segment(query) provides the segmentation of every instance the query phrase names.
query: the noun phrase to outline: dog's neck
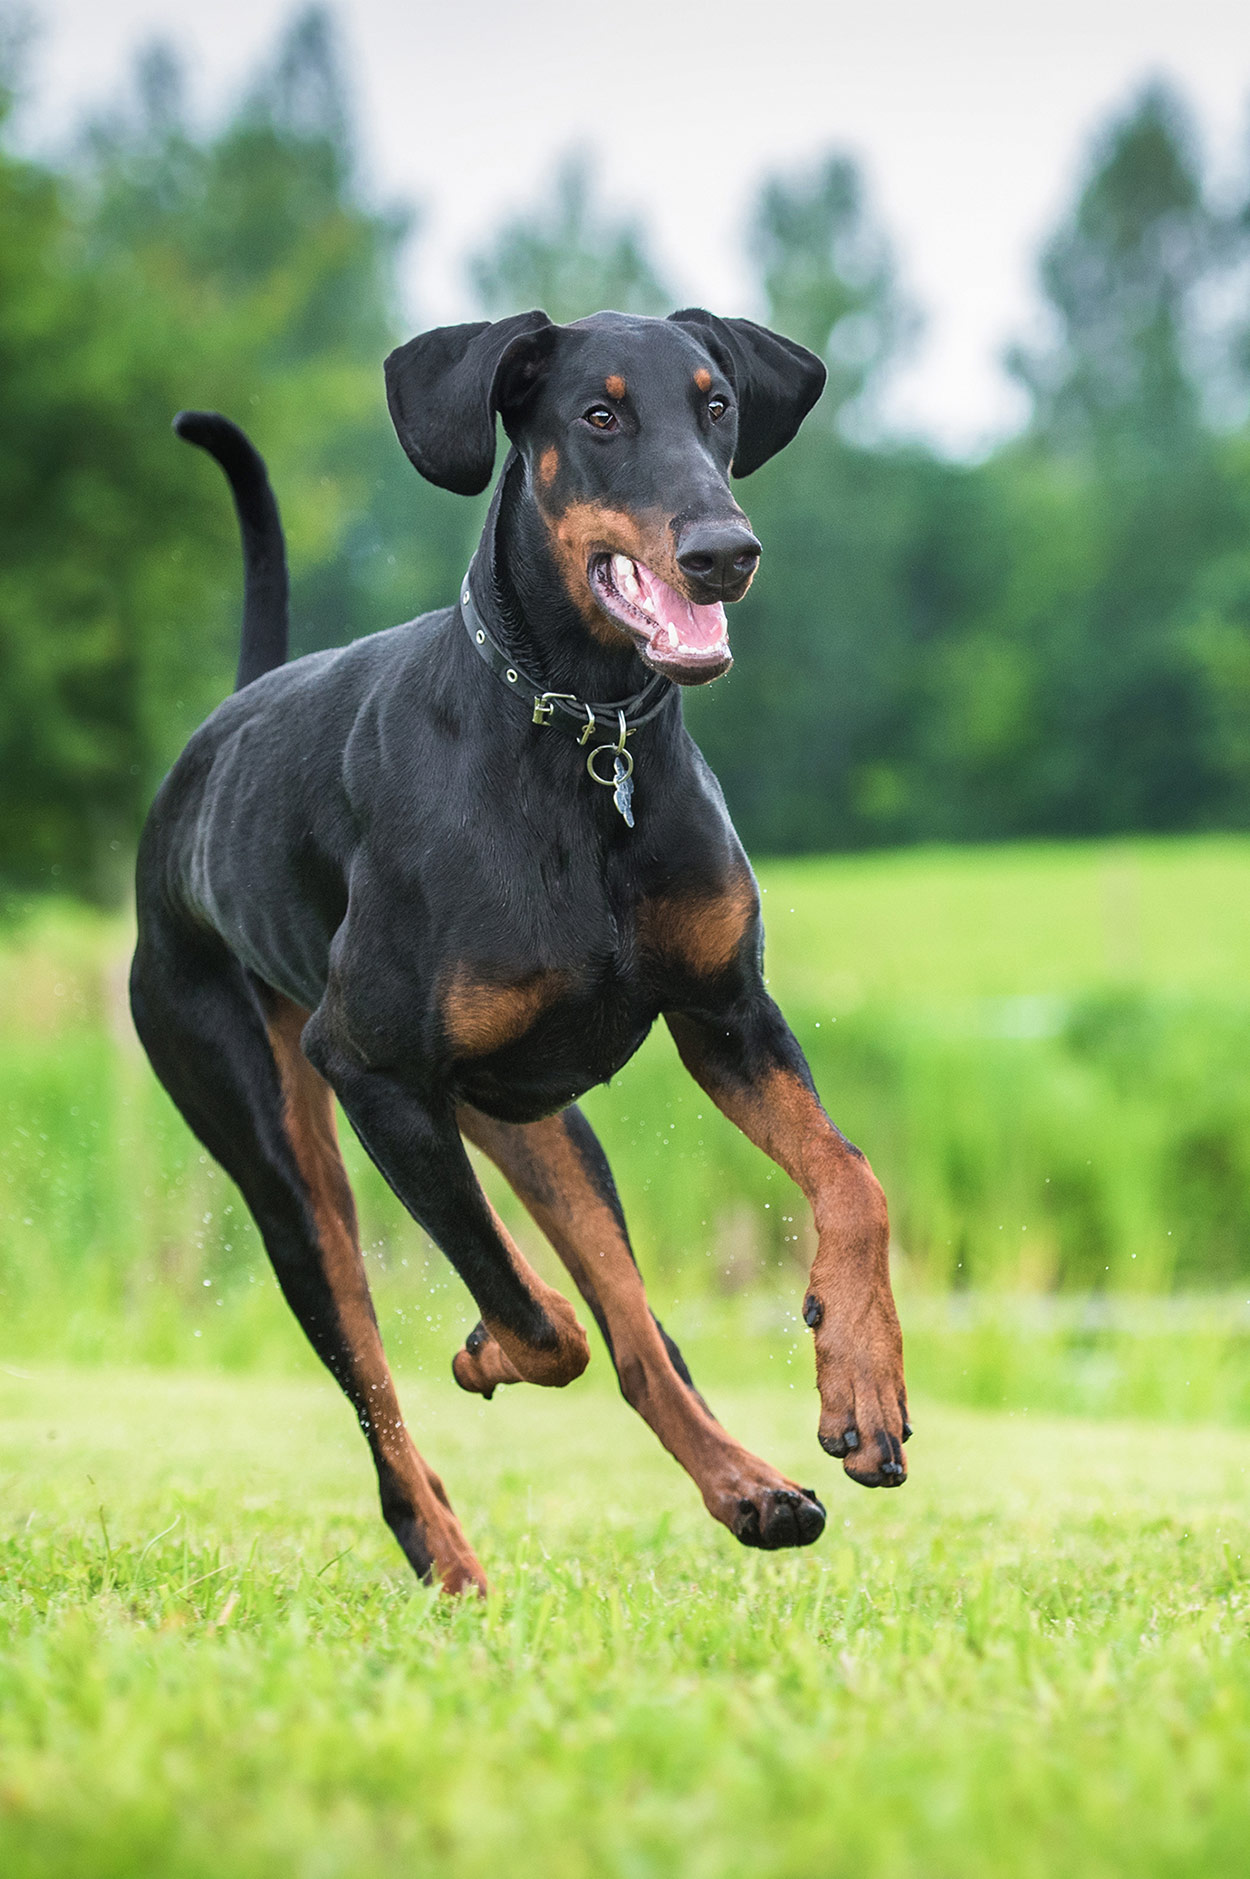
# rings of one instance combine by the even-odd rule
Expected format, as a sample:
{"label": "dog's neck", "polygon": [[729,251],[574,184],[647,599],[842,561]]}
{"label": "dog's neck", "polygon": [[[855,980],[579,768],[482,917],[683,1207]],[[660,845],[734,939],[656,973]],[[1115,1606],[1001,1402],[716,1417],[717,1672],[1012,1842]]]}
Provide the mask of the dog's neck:
{"label": "dog's neck", "polygon": [[473,582],[479,604],[488,603],[492,627],[504,648],[545,689],[575,694],[579,698],[602,702],[626,698],[641,690],[653,676],[630,645],[613,646],[594,637],[565,587],[551,550],[549,533],[530,492],[523,460],[514,452],[510,457],[492,501],[477,558],[480,577]]}

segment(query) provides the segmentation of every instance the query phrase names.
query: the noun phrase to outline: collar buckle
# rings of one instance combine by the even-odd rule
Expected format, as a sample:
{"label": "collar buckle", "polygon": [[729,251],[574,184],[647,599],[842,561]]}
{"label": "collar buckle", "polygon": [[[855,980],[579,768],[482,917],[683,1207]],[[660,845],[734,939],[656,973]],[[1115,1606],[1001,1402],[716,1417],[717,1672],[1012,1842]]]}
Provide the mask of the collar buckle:
{"label": "collar buckle", "polygon": [[532,720],[535,725],[546,726],[552,722],[555,712],[555,701],[577,703],[577,695],[570,693],[545,692],[539,696],[535,696]]}

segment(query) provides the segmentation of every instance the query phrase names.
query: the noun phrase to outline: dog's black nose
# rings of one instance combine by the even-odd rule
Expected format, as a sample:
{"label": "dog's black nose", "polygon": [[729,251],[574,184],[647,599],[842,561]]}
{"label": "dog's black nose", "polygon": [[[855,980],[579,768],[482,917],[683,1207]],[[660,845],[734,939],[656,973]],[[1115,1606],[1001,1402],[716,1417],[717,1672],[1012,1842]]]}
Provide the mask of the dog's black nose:
{"label": "dog's black nose", "polygon": [[762,546],[741,521],[729,521],[694,523],[685,533],[676,557],[679,568],[692,583],[720,595],[742,587],[756,570]]}

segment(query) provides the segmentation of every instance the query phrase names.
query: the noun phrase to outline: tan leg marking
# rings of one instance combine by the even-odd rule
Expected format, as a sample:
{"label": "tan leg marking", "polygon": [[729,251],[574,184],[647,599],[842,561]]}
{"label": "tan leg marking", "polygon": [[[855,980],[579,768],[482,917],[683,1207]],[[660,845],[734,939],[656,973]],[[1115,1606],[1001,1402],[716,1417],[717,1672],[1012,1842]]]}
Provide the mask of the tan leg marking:
{"label": "tan leg marking", "polygon": [[744,1504],[778,1492],[803,1490],[734,1441],[676,1371],[648,1305],[643,1282],[613,1210],[596,1189],[559,1116],[528,1125],[503,1125],[465,1106],[457,1115],[463,1134],[497,1164],[564,1263],[584,1297],[606,1326],[623,1394],[698,1486],[709,1512],[734,1532],[741,1524]]}
{"label": "tan leg marking", "polygon": [[808,1288],[823,1310],[814,1332],[817,1378],[821,1401],[820,1439],[837,1440],[849,1426],[858,1430],[862,1449],[846,1457],[846,1472],[853,1477],[872,1470],[872,1455],[879,1442],[878,1462],[893,1460],[906,1469],[905,1456],[893,1435],[906,1418],[901,1332],[890,1283],[888,1214],[884,1194],[865,1157],[836,1130],[817,1098],[795,1074],[776,1068],[750,1087],[731,1084],[709,1075],[699,1044],[698,1028],[680,1014],[668,1014],[668,1024],[684,1062],[724,1113],[797,1183],[811,1207],[819,1241]]}
{"label": "tan leg marking", "polygon": [[555,1328],[558,1340],[555,1349],[536,1349],[484,1313],[482,1322],[491,1336],[476,1360],[470,1358],[471,1369],[462,1372],[454,1361],[453,1372],[464,1388],[480,1388],[477,1378],[494,1375],[494,1382],[523,1381],[546,1387],[564,1387],[582,1374],[590,1360],[589,1342],[572,1306],[560,1293],[547,1285],[528,1263],[491,1206],[494,1227],[519,1278],[541,1306]]}
{"label": "tan leg marking", "polygon": [[539,971],[511,984],[489,984],[476,979],[463,967],[453,975],[442,993],[441,1006],[446,1034],[456,1053],[467,1058],[486,1055],[524,1036],[545,1007],[555,1002],[568,987],[568,975],[558,971]]}
{"label": "tan leg marking", "polygon": [[486,1590],[485,1576],[451,1508],[441,1481],[420,1457],[405,1426],[382,1344],[360,1251],[355,1206],[339,1150],[332,1090],[303,1055],[299,1040],[309,1013],[280,997],[269,1014],[268,1028],[285,1100],[285,1128],[310,1196],[326,1274],[352,1355],[353,1373],[349,1382],[380,1472],[384,1467],[405,1492],[423,1529],[435,1572],[445,1591]]}

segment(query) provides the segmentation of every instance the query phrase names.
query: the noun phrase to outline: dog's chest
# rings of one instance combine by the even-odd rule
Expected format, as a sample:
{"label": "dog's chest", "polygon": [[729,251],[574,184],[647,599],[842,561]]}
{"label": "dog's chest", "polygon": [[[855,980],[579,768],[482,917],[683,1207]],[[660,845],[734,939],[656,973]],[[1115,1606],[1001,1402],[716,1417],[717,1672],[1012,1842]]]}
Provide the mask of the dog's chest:
{"label": "dog's chest", "polygon": [[613,1075],[636,1050],[656,1017],[659,1005],[630,928],[592,931],[599,944],[561,947],[542,964],[522,967],[503,958],[459,965],[445,980],[439,1003],[443,1040],[453,1061],[456,1085],[466,1098],[489,1112],[515,1116],[548,1113]]}
{"label": "dog's chest", "polygon": [[722,973],[736,956],[755,914],[754,884],[749,877],[721,893],[694,896],[671,892],[637,896],[624,907],[589,901],[560,922],[564,943],[523,968],[503,954],[457,965],[444,979],[439,1002],[443,1038],[454,1065],[454,1082],[465,1100],[510,1120],[551,1112],[616,1073],[635,1052],[662,1010],[674,1008],[699,983]]}

